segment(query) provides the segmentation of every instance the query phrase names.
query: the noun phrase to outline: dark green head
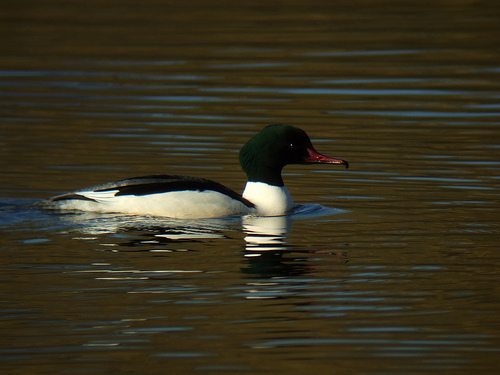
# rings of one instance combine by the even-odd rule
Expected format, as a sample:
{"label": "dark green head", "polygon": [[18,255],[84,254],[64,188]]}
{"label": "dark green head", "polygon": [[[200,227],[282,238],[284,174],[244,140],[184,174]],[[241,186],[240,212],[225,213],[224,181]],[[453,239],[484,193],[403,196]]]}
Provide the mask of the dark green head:
{"label": "dark green head", "polygon": [[267,126],[260,132],[250,139],[243,147],[240,152],[240,162],[244,172],[247,174],[249,181],[262,182],[277,186],[283,186],[283,181],[281,177],[281,172],[284,166],[290,164],[304,164],[321,163],[342,164],[348,166],[346,161],[338,159],[330,158],[318,153],[314,148],[307,134],[299,128],[288,125],[277,124]]}

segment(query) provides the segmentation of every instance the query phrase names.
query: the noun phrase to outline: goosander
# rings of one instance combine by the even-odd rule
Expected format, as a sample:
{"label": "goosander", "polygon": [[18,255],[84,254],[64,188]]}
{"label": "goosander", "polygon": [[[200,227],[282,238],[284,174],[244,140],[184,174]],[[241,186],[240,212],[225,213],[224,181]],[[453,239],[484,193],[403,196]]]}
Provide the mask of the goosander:
{"label": "goosander", "polygon": [[291,196],[283,181],[281,174],[283,167],[289,164],[342,164],[348,168],[348,161],[328,157],[317,152],[314,148],[307,134],[301,129],[289,125],[277,124],[267,126],[244,145],[239,154],[240,163],[248,178],[243,194],[241,195],[218,183],[207,179],[174,175],[155,175],[133,178],[109,183],[54,197],[45,202],[44,207],[58,209],[159,216],[183,219],[211,218],[252,214],[258,216],[278,216],[285,215],[291,211],[294,204]]}

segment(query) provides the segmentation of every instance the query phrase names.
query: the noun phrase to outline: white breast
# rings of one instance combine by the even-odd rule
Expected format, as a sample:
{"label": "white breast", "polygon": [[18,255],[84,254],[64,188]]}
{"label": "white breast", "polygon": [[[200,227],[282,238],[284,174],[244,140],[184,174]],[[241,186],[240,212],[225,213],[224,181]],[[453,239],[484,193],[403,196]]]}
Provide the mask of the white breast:
{"label": "white breast", "polygon": [[274,186],[261,182],[247,182],[245,189],[242,196],[257,206],[257,214],[261,216],[279,216],[287,214],[293,207],[293,200],[288,190],[285,186]]}

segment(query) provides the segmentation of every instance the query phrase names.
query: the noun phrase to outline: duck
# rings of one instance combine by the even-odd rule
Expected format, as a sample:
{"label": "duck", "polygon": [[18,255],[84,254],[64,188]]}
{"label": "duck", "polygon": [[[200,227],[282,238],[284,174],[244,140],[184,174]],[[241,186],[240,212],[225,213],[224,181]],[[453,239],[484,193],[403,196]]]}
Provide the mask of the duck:
{"label": "duck", "polygon": [[242,195],[215,181],[197,177],[162,174],[131,178],[103,184],[53,197],[46,201],[43,207],[68,211],[84,211],[154,216],[182,219],[216,218],[251,215],[268,217],[288,215],[293,209],[294,203],[281,175],[284,167],[291,164],[335,164],[349,166],[347,161],[326,156],[315,150],[307,133],[298,127],[282,124],[273,124],[265,127],[244,144],[239,153],[239,159],[242,169],[247,176],[247,182]]}

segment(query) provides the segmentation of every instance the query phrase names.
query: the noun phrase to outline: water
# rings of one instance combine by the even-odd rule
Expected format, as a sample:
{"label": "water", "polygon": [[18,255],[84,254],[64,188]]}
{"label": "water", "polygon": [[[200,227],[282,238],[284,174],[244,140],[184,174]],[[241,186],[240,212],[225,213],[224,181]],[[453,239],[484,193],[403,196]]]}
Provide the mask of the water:
{"label": "water", "polygon": [[[2,10],[0,73],[0,245],[2,262],[0,372],[10,374],[135,373],[201,373],[346,374],[495,373],[500,346],[498,254],[499,222],[498,208],[500,125],[499,7],[493,2],[325,2],[184,2],[104,2],[96,0],[64,5],[51,1],[8,4]],[[292,217],[254,220],[233,218],[191,221],[104,214],[60,214],[36,210],[32,204],[50,196],[109,181],[154,173],[186,174],[212,178],[240,192],[245,182],[236,157],[242,144],[265,125],[280,122],[304,127],[320,152],[350,161],[350,170],[332,166],[288,166],[283,177],[299,207]]]}

